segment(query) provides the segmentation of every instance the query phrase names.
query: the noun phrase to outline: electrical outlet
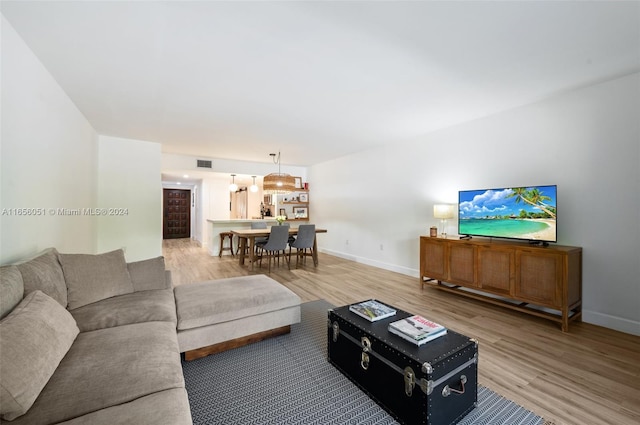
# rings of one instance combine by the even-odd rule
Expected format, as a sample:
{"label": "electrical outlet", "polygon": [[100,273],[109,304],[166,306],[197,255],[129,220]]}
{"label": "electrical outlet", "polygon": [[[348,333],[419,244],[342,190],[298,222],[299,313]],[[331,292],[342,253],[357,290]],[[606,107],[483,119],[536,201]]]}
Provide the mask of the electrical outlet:
{"label": "electrical outlet", "polygon": [[345,243],[347,245],[349,245],[349,240],[347,239]]}
{"label": "electrical outlet", "polygon": [[383,244],[380,244],[380,250],[383,251],[384,247],[383,249]]}

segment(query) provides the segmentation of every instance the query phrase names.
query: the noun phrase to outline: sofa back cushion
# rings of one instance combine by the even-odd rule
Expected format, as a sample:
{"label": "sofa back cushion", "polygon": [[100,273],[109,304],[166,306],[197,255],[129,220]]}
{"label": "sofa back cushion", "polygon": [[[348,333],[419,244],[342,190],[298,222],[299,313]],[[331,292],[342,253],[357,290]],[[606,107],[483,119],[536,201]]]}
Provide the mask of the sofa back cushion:
{"label": "sofa back cushion", "polygon": [[171,286],[166,275],[164,257],[160,256],[159,257],[128,263],[127,266],[133,286],[135,292],[162,289],[169,289]]}
{"label": "sofa back cushion", "polygon": [[0,321],[0,344],[2,351],[0,358],[0,374],[2,381],[0,388],[0,419],[11,420],[24,414],[33,404],[70,348],[79,331],[71,314],[50,297],[37,289],[28,294],[15,308],[10,314]]}
{"label": "sofa back cushion", "polygon": [[123,250],[117,250],[110,252],[96,255],[86,254],[58,254],[68,289],[68,308],[72,310],[104,299],[133,292],[133,285],[127,267]]}
{"label": "sofa back cushion", "polygon": [[7,315],[18,305],[23,298],[24,294],[24,288],[22,276],[17,267],[12,265],[13,266],[5,266],[0,268],[0,319],[4,318]]}
{"label": "sofa back cushion", "polygon": [[60,303],[63,307],[67,308],[67,289],[62,269],[58,259],[58,251],[54,248],[49,248],[34,258],[17,265],[22,275],[24,283],[24,293],[27,294],[38,289],[43,292]]}

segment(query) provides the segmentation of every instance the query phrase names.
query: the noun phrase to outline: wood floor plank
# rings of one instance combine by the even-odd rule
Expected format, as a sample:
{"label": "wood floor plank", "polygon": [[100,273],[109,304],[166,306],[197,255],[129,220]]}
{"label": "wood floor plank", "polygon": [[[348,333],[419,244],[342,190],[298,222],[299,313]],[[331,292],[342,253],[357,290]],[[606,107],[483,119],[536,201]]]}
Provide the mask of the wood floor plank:
{"label": "wood floor plank", "polygon": [[[479,382],[557,425],[640,425],[640,337],[580,322],[572,323],[569,333],[562,333],[557,323],[436,290],[427,286],[421,289],[419,279],[320,253],[318,268],[309,261],[299,268],[276,267],[269,275],[299,295],[303,302],[324,299],[335,305],[343,305],[370,298],[376,298],[397,307],[429,318],[479,341]],[[253,271],[238,264],[237,258],[229,256],[213,257],[196,243],[188,239],[164,240],[163,251],[167,266],[172,272],[174,285],[182,285],[200,281],[268,272],[266,267]]]}

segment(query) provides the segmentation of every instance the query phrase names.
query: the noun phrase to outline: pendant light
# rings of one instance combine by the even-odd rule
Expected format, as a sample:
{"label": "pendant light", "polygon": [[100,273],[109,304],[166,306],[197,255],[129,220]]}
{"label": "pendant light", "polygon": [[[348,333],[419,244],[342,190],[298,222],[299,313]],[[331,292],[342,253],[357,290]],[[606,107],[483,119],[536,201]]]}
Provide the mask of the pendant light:
{"label": "pendant light", "polygon": [[256,183],[256,176],[251,176],[253,180],[253,183],[250,187],[250,191],[256,193],[254,192],[258,192],[259,189]]}
{"label": "pendant light", "polygon": [[232,178],[232,182],[229,186],[229,191],[231,192],[235,192],[238,190],[238,186],[235,182],[235,174],[231,174]]}
{"label": "pendant light", "polygon": [[295,178],[289,174],[281,173],[280,166],[280,152],[278,152],[277,157],[275,153],[270,154],[274,163],[278,165],[278,173],[273,173],[266,175],[263,179],[263,193],[268,194],[286,194],[295,191]]}

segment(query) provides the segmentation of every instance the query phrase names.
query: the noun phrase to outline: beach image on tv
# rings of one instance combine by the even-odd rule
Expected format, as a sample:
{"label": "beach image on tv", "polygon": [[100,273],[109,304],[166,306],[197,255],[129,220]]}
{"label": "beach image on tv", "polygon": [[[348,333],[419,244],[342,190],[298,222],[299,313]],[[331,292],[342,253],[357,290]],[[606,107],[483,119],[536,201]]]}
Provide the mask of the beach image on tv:
{"label": "beach image on tv", "polygon": [[495,189],[459,191],[459,225],[458,234],[465,235],[511,238],[550,242],[556,242],[556,219],[557,213],[556,192],[557,186],[532,186]]}

